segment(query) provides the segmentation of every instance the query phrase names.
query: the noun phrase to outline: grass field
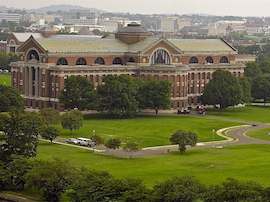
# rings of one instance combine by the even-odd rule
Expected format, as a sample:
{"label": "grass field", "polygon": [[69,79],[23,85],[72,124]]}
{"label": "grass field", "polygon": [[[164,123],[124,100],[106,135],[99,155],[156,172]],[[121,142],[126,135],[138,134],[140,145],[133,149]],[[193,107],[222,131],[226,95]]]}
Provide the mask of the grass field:
{"label": "grass field", "polygon": [[225,118],[233,119],[238,120],[242,120],[254,122],[266,123],[270,123],[270,115],[269,117],[270,112],[270,108],[269,106],[263,107],[265,106],[247,106],[245,107],[235,107],[233,112],[233,108],[230,107],[226,109],[222,110],[222,112],[220,116],[219,113],[219,109],[206,109],[206,114],[211,116],[215,116]]}
{"label": "grass field", "polygon": [[[130,141],[136,141],[141,148],[145,147],[165,145],[169,145],[170,143],[169,139],[172,134],[177,130],[182,129],[180,130],[190,131],[194,132],[198,134],[198,142],[212,141],[212,131],[213,129],[217,130],[223,128],[237,125],[241,125],[238,123],[230,122],[211,119],[192,117],[184,116],[164,116],[160,115],[159,117],[151,116],[150,115],[140,116],[130,119],[107,119],[100,115],[85,115],[84,125],[81,129],[77,131],[73,131],[72,134],[69,134],[69,130],[65,130],[61,129],[61,136],[66,138],[75,137],[75,138],[82,137],[89,137],[93,134],[93,130],[95,130],[95,134],[101,135],[105,139],[113,137],[119,137],[123,142]],[[225,139],[216,135],[214,140],[223,140]]]}
{"label": "grass field", "polygon": [[102,154],[92,153],[91,151],[59,145],[47,143],[48,142],[39,142],[37,159],[49,159],[53,157],[58,157],[62,159],[69,159],[72,164],[77,167],[83,166],[90,169],[102,170],[106,170],[113,174],[116,178],[127,177],[138,177],[144,180],[145,183],[150,186],[159,181],[163,181],[174,176],[181,176],[185,174],[195,175],[200,181],[206,184],[217,184],[222,182],[227,178],[231,177],[240,180],[251,181],[256,181],[262,184],[270,186],[269,176],[270,158],[270,145],[256,145],[232,146],[221,149],[214,148],[204,149],[188,150],[183,156],[178,152],[172,152],[168,154],[130,159],[121,158]]}
{"label": "grass field", "polygon": [[0,84],[12,85],[11,84],[11,74],[4,74],[0,73]]}
{"label": "grass field", "polygon": [[268,128],[266,128],[254,130],[247,132],[246,134],[251,137],[265,140],[270,140],[270,136],[269,135],[270,131],[270,127]]}

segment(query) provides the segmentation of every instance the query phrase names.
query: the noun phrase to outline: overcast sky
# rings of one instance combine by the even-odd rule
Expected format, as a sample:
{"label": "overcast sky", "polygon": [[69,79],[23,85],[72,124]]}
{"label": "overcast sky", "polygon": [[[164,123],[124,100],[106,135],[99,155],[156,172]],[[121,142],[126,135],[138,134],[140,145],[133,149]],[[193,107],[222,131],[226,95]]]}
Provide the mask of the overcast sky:
{"label": "overcast sky", "polygon": [[183,15],[183,14],[196,13],[200,13],[218,15],[223,16],[227,15],[242,16],[270,16],[270,0],[76,0],[78,1],[70,0],[0,0],[0,6],[12,7],[21,9],[24,8],[28,9],[44,7],[44,6],[64,4],[77,5],[91,8],[95,8],[103,10],[110,12],[124,12],[146,14],[162,14],[167,13]]}

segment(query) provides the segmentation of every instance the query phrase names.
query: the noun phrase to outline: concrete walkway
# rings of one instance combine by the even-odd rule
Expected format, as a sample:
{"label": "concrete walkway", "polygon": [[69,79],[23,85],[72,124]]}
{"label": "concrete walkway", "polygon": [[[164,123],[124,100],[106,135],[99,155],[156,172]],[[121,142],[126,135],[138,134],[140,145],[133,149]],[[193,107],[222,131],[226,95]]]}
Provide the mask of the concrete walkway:
{"label": "concrete walkway", "polygon": [[[237,120],[229,119],[198,114],[196,111],[193,111],[189,114],[182,115],[174,114],[176,116],[188,116],[204,118],[211,119],[221,120],[235,122],[243,123],[247,124],[228,128],[224,128],[217,131],[216,130],[216,134],[223,137],[228,140],[205,142],[197,143],[196,147],[187,146],[187,150],[193,149],[208,148],[222,148],[228,146],[234,145],[253,144],[270,144],[270,141],[252,138],[245,135],[246,132],[252,130],[257,129],[266,128],[270,127],[270,124],[259,123]],[[157,155],[163,155],[171,151],[178,151],[178,145],[164,145],[166,146],[149,147],[140,149],[140,150],[132,154],[133,158],[139,157]],[[95,152],[110,155],[112,152],[114,156],[129,158],[129,153],[127,153],[121,149],[117,149],[113,151],[109,150],[103,145],[99,145],[95,150]],[[60,137],[53,141],[55,143],[69,146],[84,149],[93,150],[92,148],[65,143],[66,139],[61,137]],[[225,130],[225,136],[222,134]],[[169,115],[167,114],[159,114],[162,115]]]}

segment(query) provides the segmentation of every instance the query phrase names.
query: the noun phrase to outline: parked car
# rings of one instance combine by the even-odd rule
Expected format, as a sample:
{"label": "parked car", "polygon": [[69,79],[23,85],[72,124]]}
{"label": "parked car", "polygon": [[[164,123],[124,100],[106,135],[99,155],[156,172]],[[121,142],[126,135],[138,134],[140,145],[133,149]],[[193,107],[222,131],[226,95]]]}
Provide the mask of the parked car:
{"label": "parked car", "polygon": [[92,144],[92,140],[87,138],[81,138],[81,137],[77,139],[78,143],[77,142],[78,145],[87,146],[91,146]]}
{"label": "parked car", "polygon": [[76,144],[79,142],[74,138],[70,138],[66,140],[67,143]]}

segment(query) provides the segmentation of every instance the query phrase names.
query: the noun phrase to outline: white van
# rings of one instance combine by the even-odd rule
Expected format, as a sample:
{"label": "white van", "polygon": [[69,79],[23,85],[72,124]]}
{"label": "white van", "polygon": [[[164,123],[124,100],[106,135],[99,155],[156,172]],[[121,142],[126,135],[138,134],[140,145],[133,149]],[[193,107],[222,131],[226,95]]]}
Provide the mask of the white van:
{"label": "white van", "polygon": [[87,138],[81,138],[81,137],[77,139],[77,143],[78,145],[87,146],[91,146],[92,142],[92,140]]}

